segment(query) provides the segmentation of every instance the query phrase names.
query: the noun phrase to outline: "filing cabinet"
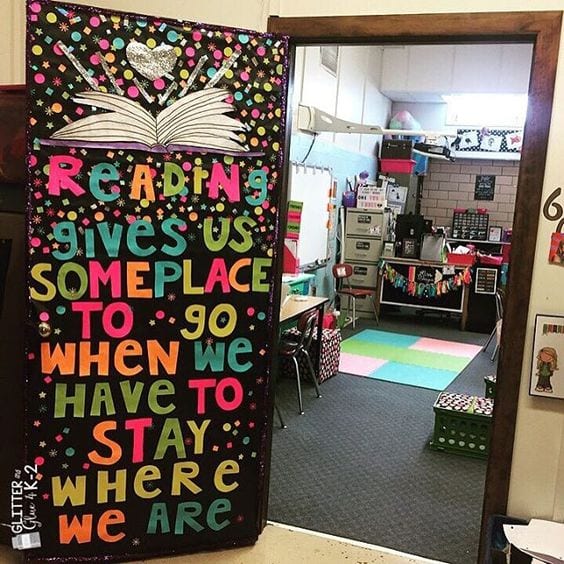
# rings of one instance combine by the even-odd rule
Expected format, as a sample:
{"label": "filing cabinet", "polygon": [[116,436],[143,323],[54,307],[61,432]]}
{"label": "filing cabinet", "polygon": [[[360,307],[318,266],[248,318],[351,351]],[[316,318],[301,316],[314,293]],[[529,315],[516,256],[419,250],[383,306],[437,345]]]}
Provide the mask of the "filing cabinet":
{"label": "filing cabinet", "polygon": [[[377,280],[377,266],[382,252],[383,242],[388,238],[388,226],[391,218],[389,211],[373,210],[357,208],[347,208],[345,224],[344,261],[350,264],[353,268],[353,273],[349,280],[353,287],[375,289]],[[364,317],[373,317],[373,307],[368,299],[357,299],[356,309],[359,316]]]}

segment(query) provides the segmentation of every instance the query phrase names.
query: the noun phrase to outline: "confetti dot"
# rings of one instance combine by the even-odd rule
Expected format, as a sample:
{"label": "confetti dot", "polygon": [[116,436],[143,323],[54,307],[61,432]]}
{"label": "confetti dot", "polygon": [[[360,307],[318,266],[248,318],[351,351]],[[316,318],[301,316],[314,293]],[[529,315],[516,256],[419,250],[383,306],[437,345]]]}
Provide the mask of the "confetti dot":
{"label": "confetti dot", "polygon": [[260,312],[257,314],[257,318],[261,321],[263,321],[266,317],[265,313],[264,312]]}
{"label": "confetti dot", "polygon": [[109,52],[104,55],[104,59],[110,64],[115,62],[115,57],[114,53],[110,52]]}
{"label": "confetti dot", "polygon": [[99,211],[95,213],[94,217],[96,221],[103,221],[104,217],[104,213]]}
{"label": "confetti dot", "polygon": [[178,39],[178,34],[176,31],[172,30],[171,30],[167,33],[167,37],[168,41],[172,42],[176,42]]}
{"label": "confetti dot", "polygon": [[139,92],[138,88],[134,86],[130,86],[127,90],[128,96],[131,98],[136,98],[139,96]]}
{"label": "confetti dot", "polygon": [[97,65],[100,64],[100,60],[97,54],[92,54],[89,59],[91,64],[93,65]]}
{"label": "confetti dot", "polygon": [[71,39],[75,42],[80,42],[82,38],[81,32],[75,31],[71,34]]}
{"label": "confetti dot", "polygon": [[38,247],[41,245],[41,241],[39,238],[35,237],[30,240],[31,247]]}
{"label": "confetti dot", "polygon": [[41,7],[40,3],[36,2],[35,2],[30,5],[30,10],[35,13],[40,13],[41,9]]}
{"label": "confetti dot", "polygon": [[193,57],[195,54],[195,49],[192,47],[187,47],[185,51],[186,56],[189,57]]}
{"label": "confetti dot", "polygon": [[223,57],[223,53],[221,50],[217,49],[213,52],[213,57],[217,60],[221,60]]}
{"label": "confetti dot", "polygon": [[199,41],[202,39],[202,35],[199,31],[195,31],[194,33],[193,31],[192,37],[194,41]]}
{"label": "confetti dot", "polygon": [[263,89],[268,92],[272,91],[272,84],[268,82],[263,84]]}
{"label": "confetti dot", "polygon": [[140,202],[140,206],[144,208],[145,208],[149,207],[150,203],[151,202],[147,199],[141,199]]}
{"label": "confetti dot", "polygon": [[249,75],[248,73],[243,71],[240,75],[241,80],[245,81],[245,82],[249,80]]}
{"label": "confetti dot", "polygon": [[48,312],[41,312],[39,316],[39,319],[42,321],[48,321],[50,317]]}
{"label": "confetti dot", "polygon": [[206,73],[209,78],[211,78],[215,75],[217,71],[216,69],[212,67],[207,70],[207,73]]}
{"label": "confetti dot", "polygon": [[250,437],[246,436],[242,439],[243,444],[248,445],[250,442]]}
{"label": "confetti dot", "polygon": [[132,70],[128,69],[124,71],[123,75],[126,80],[131,80],[134,76],[134,74]]}
{"label": "confetti dot", "polygon": [[266,133],[266,129],[263,127],[261,126],[257,128],[257,133],[262,136],[263,135]]}
{"label": "confetti dot", "polygon": [[34,81],[38,84],[43,84],[45,81],[45,76],[41,73],[36,73],[34,77]]}
{"label": "confetti dot", "polygon": [[247,310],[247,315],[249,316],[253,316],[255,312],[255,309],[253,307],[249,307]]}
{"label": "confetti dot", "polygon": [[52,24],[56,22],[57,21],[57,17],[55,13],[51,12],[46,15],[46,20],[50,23]]}
{"label": "confetti dot", "polygon": [[52,104],[51,108],[54,113],[61,113],[62,109],[62,105],[60,103],[56,102],[57,103]]}
{"label": "confetti dot", "polygon": [[76,212],[75,211],[71,211],[67,213],[67,217],[70,221],[74,221],[76,220],[78,216]]}
{"label": "confetti dot", "polygon": [[256,119],[260,116],[260,110],[256,108],[251,111],[251,116]]}
{"label": "confetti dot", "polygon": [[155,313],[155,317],[158,319],[163,319],[165,316],[165,312],[161,310],[159,310]]}
{"label": "confetti dot", "polygon": [[90,18],[89,22],[90,26],[95,28],[99,26],[100,25],[100,21],[99,17],[95,16],[94,16]]}
{"label": "confetti dot", "polygon": [[243,94],[240,92],[236,92],[234,95],[235,100],[240,101],[243,99]]}
{"label": "confetti dot", "polygon": [[227,432],[231,430],[231,425],[229,423],[225,423],[223,426],[223,430]]}
{"label": "confetti dot", "polygon": [[34,55],[41,55],[43,52],[43,48],[39,45],[34,45],[31,50]]}
{"label": "confetti dot", "polygon": [[244,44],[248,43],[249,41],[249,36],[245,34],[240,34],[238,37],[238,41]]}
{"label": "confetti dot", "polygon": [[152,49],[155,47],[156,47],[156,40],[152,38],[149,38],[146,42],[147,48],[148,46],[151,50]]}
{"label": "confetti dot", "polygon": [[198,218],[198,214],[195,212],[191,212],[189,216],[189,219],[192,221],[196,221]]}
{"label": "confetti dot", "polygon": [[65,450],[65,454],[70,457],[74,456],[75,452],[75,449],[71,447],[69,447]]}
{"label": "confetti dot", "polygon": [[179,74],[180,78],[184,80],[188,79],[189,75],[189,73],[186,69],[182,69]]}
{"label": "confetti dot", "polygon": [[57,306],[56,311],[57,314],[61,315],[65,313],[66,311],[66,310],[65,306]]}
{"label": "confetti dot", "polygon": [[38,466],[42,466],[44,464],[45,460],[43,457],[39,456],[34,459],[34,463]]}
{"label": "confetti dot", "polygon": [[123,39],[119,37],[115,37],[112,42],[112,46],[116,49],[123,49],[123,48],[125,45],[125,43]]}
{"label": "confetti dot", "polygon": [[166,85],[163,79],[159,78],[160,79],[156,79],[153,83],[154,87],[158,90],[162,90],[164,89]]}
{"label": "confetti dot", "polygon": [[257,49],[257,54],[260,56],[264,56],[266,52],[266,50],[264,46],[259,46]]}
{"label": "confetti dot", "polygon": [[216,211],[221,212],[223,211],[225,207],[223,203],[219,202],[220,203],[216,204]]}
{"label": "confetti dot", "polygon": [[262,207],[258,206],[254,208],[254,213],[257,215],[262,215],[263,211]]}
{"label": "confetti dot", "polygon": [[101,39],[99,42],[99,47],[104,50],[106,50],[109,48],[110,44],[108,40],[106,39]]}

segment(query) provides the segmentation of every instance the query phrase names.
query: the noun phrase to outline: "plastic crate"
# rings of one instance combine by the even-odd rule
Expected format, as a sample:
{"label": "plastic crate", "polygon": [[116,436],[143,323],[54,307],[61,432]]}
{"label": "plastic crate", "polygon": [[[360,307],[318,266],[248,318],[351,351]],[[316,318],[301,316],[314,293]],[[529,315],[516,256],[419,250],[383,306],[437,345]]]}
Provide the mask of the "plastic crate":
{"label": "plastic crate", "polygon": [[449,253],[447,253],[447,262],[448,264],[469,266],[473,265],[476,259],[475,255],[473,254]]}
{"label": "plastic crate", "polygon": [[495,398],[496,382],[496,375],[489,375],[484,377],[485,386],[486,388],[485,393],[485,397],[488,398]]}
{"label": "plastic crate", "polygon": [[381,158],[380,161],[380,168],[383,173],[412,173],[416,161],[411,159],[389,159]]}
{"label": "plastic crate", "polygon": [[432,449],[479,458],[484,458],[488,457],[491,422],[493,407],[493,399],[456,393],[442,392],[438,397],[433,407],[435,414],[435,423],[433,437],[429,445]]}

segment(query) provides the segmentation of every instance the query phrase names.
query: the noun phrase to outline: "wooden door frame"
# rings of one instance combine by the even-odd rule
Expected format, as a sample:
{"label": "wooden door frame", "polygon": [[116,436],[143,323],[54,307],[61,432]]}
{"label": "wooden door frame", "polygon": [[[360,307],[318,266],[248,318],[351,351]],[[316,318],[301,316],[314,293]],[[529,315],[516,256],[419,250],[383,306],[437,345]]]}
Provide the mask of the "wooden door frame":
{"label": "wooden door frame", "polygon": [[480,540],[479,561],[484,559],[486,534],[489,517],[494,514],[505,514],[507,509],[516,421],[534,260],[546,160],[561,28],[562,12],[558,11],[527,12],[449,13],[406,15],[301,17],[269,17],[268,31],[290,36],[291,46],[328,43],[351,44],[447,44],[458,43],[525,42],[534,44],[529,89],[529,104],[519,171],[518,186],[513,227],[512,256],[520,258],[511,262],[511,274],[507,293],[501,351],[498,364],[498,374],[492,432],[484,495]]}

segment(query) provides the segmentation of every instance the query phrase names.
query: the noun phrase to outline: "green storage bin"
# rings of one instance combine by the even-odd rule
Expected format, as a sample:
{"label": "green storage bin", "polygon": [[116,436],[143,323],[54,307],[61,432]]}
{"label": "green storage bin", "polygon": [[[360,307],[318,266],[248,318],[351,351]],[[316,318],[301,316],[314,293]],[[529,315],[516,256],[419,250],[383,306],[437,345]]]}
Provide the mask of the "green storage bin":
{"label": "green storage bin", "polygon": [[496,375],[489,375],[484,377],[485,386],[486,388],[485,393],[485,397],[488,398],[495,398],[496,384]]}
{"label": "green storage bin", "polygon": [[491,423],[493,408],[493,399],[456,393],[442,392],[438,397],[433,407],[435,414],[435,423],[433,437],[429,445],[432,449],[479,458],[488,458]]}

